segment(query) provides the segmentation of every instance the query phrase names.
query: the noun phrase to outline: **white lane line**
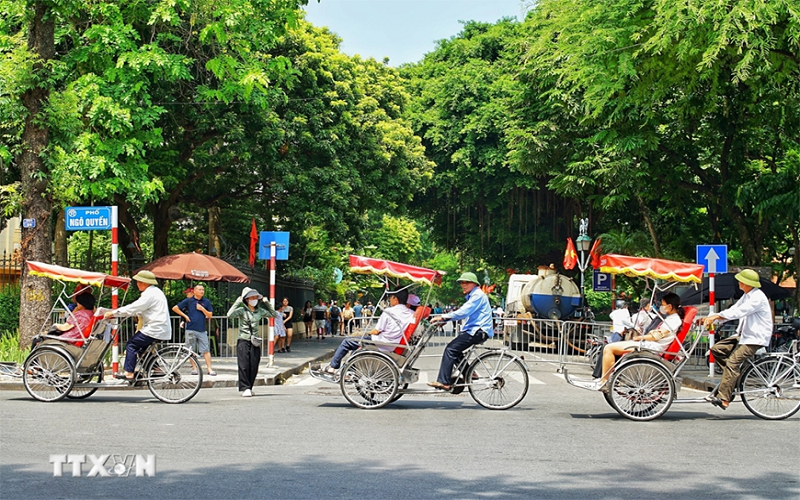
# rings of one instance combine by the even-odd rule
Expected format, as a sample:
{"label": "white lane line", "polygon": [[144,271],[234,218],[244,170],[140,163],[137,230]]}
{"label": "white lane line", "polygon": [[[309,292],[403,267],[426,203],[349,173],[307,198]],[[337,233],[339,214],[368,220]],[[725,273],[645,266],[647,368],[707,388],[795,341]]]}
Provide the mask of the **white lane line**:
{"label": "white lane line", "polygon": [[310,376],[306,375],[294,385],[303,386],[311,386],[316,385],[322,382],[322,380],[314,378]]}

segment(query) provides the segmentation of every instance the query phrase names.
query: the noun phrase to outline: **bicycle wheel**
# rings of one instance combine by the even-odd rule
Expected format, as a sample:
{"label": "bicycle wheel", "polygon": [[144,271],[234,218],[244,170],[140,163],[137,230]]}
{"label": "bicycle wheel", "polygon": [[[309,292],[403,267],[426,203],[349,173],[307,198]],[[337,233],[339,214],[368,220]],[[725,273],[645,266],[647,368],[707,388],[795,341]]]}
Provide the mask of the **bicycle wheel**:
{"label": "bicycle wheel", "polygon": [[527,393],[529,385],[529,377],[524,363],[518,357],[503,351],[498,352],[487,352],[478,356],[467,369],[466,377],[470,394],[477,403],[488,409],[502,410],[511,408],[519,403]]}
{"label": "bicycle wheel", "polygon": [[664,414],[670,407],[675,395],[674,383],[671,375],[666,369],[655,362],[645,361],[633,361],[623,365],[615,370],[609,383],[610,401],[617,412],[629,419],[637,421],[645,421],[657,418]]}
{"label": "bicycle wheel", "polygon": [[77,387],[77,384],[82,383],[101,383],[103,380],[103,366],[101,365],[96,373],[85,375],[81,375],[76,384],[66,397],[70,399],[83,399],[87,398],[93,394],[98,390],[98,387],[91,387],[87,388]]}
{"label": "bicycle wheel", "polygon": [[34,399],[46,402],[59,401],[69,394],[74,385],[74,379],[75,369],[72,361],[69,357],[58,351],[45,348],[40,348],[31,353],[26,360],[23,367],[23,383],[26,390]]}
{"label": "bicycle wheel", "polygon": [[612,397],[610,392],[602,392],[604,399],[607,403],[611,407],[616,410],[616,408],[614,405]]}
{"label": "bicycle wheel", "polygon": [[740,386],[741,397],[748,410],[753,414],[763,419],[772,420],[778,420],[787,418],[795,414],[800,408],[800,366],[794,364],[789,357],[770,356],[757,361],[743,374]]}
{"label": "bicycle wheel", "polygon": [[375,409],[383,407],[396,399],[399,381],[399,376],[396,366],[385,357],[374,353],[366,353],[352,356],[343,368],[340,379],[340,385],[342,393],[349,403],[359,408],[366,409]]}
{"label": "bicycle wheel", "polygon": [[158,350],[147,366],[145,373],[149,390],[158,399],[167,403],[182,403],[188,401],[196,395],[202,384],[203,374],[202,370],[193,368],[200,366],[196,357],[190,350],[182,346],[169,346]]}

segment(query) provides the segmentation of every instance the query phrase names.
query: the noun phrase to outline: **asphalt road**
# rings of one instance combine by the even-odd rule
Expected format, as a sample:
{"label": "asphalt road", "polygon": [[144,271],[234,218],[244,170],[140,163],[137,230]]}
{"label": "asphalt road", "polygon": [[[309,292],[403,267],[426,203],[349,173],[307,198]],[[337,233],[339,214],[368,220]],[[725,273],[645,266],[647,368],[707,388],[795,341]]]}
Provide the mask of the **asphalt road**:
{"label": "asphalt road", "polygon": [[[86,400],[45,404],[33,401],[25,392],[0,392],[0,496],[4,499],[70,498],[305,499],[354,498],[529,498],[588,499],[649,498],[800,499],[800,417],[775,422],[756,419],[739,403],[724,412],[709,405],[674,405],[662,419],[641,423],[619,417],[598,394],[568,386],[548,363],[531,366],[532,383],[527,397],[518,407],[505,411],[483,410],[467,394],[407,396],[382,410],[366,411],[350,407],[336,387],[299,375],[282,386],[258,387],[254,398],[242,399],[234,388],[204,389],[189,404],[169,405],[156,401],[147,391],[101,391]],[[80,477],[72,477],[72,465],[65,464],[63,477],[54,477],[50,455],[154,455],[156,463],[154,477],[88,477],[92,464],[83,464]],[[435,368],[437,359],[428,359],[421,366]]]}

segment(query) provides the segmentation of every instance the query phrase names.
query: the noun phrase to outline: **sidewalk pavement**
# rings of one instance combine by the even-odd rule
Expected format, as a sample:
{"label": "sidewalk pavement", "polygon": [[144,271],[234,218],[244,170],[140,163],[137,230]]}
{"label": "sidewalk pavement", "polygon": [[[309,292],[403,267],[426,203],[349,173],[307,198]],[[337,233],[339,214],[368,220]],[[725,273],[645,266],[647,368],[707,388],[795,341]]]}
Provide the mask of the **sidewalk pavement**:
{"label": "sidewalk pavement", "polygon": [[[341,341],[341,337],[328,337],[324,340],[308,339],[293,339],[291,347],[292,353],[275,353],[273,367],[268,366],[268,358],[263,355],[259,368],[259,373],[255,383],[256,386],[271,385],[279,385],[292,376],[303,372],[311,364],[331,358]],[[202,388],[223,387],[238,387],[238,375],[237,358],[232,358],[212,358],[212,369],[218,374],[214,376],[204,375]],[[0,375],[0,390],[25,390],[21,378],[5,375]],[[198,356],[201,368],[205,369],[205,363],[202,357]],[[111,373],[107,367],[105,379],[111,379]],[[147,389],[143,386],[135,389]],[[267,352],[265,343],[263,351]]]}

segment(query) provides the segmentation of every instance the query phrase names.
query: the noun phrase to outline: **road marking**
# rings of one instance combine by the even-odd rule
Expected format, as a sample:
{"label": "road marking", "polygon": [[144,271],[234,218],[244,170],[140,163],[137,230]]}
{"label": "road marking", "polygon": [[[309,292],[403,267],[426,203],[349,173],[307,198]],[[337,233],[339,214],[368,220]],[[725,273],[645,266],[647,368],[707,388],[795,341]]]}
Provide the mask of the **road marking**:
{"label": "road marking", "polygon": [[294,385],[303,386],[311,386],[316,385],[322,382],[322,380],[314,378],[309,375],[305,375],[301,377],[301,379]]}
{"label": "road marking", "polygon": [[545,382],[542,381],[534,377],[529,376],[529,384],[532,385],[545,385]]}

